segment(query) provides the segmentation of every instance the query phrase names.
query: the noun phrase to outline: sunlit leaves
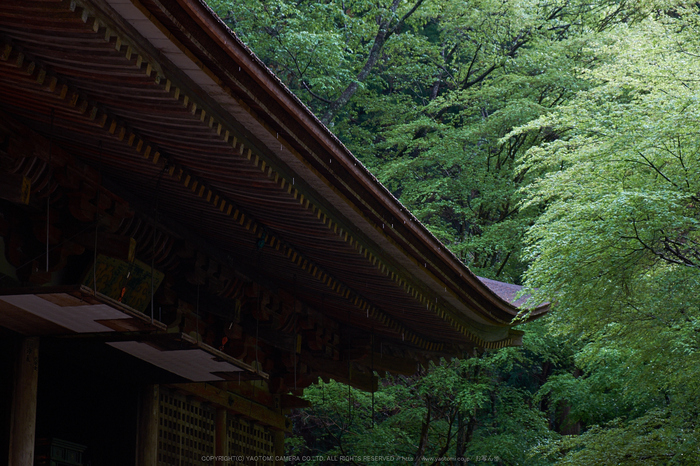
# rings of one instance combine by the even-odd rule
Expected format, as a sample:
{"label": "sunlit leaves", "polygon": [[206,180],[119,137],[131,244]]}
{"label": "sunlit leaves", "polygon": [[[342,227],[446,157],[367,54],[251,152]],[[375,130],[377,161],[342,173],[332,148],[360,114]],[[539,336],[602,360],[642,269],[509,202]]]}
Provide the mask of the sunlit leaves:
{"label": "sunlit leaves", "polygon": [[[455,451],[454,428],[458,418],[472,427],[467,454],[499,455],[506,464],[692,464],[690,452],[698,447],[696,420],[700,396],[700,269],[700,19],[696,4],[666,0],[548,1],[427,1],[386,43],[372,71],[331,123],[336,134],[443,243],[480,275],[518,283],[524,270],[535,298],[555,303],[547,328],[529,323],[524,349],[508,349],[464,362],[432,365],[422,379],[391,379],[375,396],[375,424],[371,430],[371,397],[336,383],[319,385],[306,391],[314,407],[297,418],[308,438],[296,446],[318,453],[366,452],[414,454],[428,405],[432,410],[429,454],[436,453],[447,443],[449,455]],[[414,3],[402,2],[393,14],[388,1],[210,1],[215,10],[314,111],[320,112],[358,76],[383,18],[395,21]],[[584,435],[557,440],[564,425],[579,426]],[[536,445],[540,454],[528,455]]]}
{"label": "sunlit leaves", "polygon": [[696,427],[685,411],[688,406],[697,406],[699,392],[696,381],[700,359],[700,335],[697,331],[700,280],[699,207],[697,197],[700,192],[700,103],[697,98],[700,88],[696,13],[676,4],[670,16],[659,14],[636,25],[621,24],[596,37],[589,50],[597,56],[598,65],[583,73],[592,86],[565,105],[510,134],[551,131],[557,138],[528,151],[521,161],[521,168],[541,174],[526,190],[527,206],[539,205],[545,209],[529,233],[528,257],[532,263],[526,275],[537,296],[555,301],[557,311],[553,319],[559,332],[571,331],[584,336],[588,344],[576,357],[581,374],[556,376],[546,384],[541,394],[573,405],[572,416],[585,422],[601,424],[580,437],[555,444],[562,464],[692,464],[692,460],[683,453],[691,445],[697,445]]}

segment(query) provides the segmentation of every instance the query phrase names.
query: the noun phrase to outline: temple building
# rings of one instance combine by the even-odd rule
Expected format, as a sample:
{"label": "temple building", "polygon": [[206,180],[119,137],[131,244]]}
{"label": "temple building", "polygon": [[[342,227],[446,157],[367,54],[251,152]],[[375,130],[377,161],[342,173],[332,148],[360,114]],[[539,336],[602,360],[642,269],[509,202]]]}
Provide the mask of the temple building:
{"label": "temple building", "polygon": [[[515,301],[519,287],[476,277],[412,215],[200,0],[7,0],[0,2],[0,449],[11,465],[205,465],[212,456],[259,456],[259,464],[280,464],[289,409],[305,405],[297,395],[316,380],[331,378],[371,392],[377,388],[377,373],[413,374],[419,365],[444,357],[465,357],[477,351],[521,344],[522,333],[511,329],[521,301]],[[548,310],[543,306],[529,310],[532,319]],[[236,459],[224,464],[250,464]]]}

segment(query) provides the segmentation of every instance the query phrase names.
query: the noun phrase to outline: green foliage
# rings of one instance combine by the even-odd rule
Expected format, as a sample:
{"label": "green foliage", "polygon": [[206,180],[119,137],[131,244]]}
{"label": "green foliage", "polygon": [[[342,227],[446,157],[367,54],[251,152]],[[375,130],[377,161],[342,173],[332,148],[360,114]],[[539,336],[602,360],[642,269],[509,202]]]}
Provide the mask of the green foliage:
{"label": "green foliage", "polygon": [[441,361],[438,365],[433,364],[422,374],[412,377],[386,377],[374,397],[374,411],[372,411],[372,395],[355,390],[336,382],[321,382],[305,390],[304,397],[312,403],[312,408],[297,412],[294,416],[296,437],[289,440],[288,447],[295,447],[297,455],[316,456],[360,456],[370,453],[375,456],[412,458],[417,456],[422,432],[426,435],[424,457],[499,458],[502,464],[543,465],[550,464],[549,460],[534,449],[550,445],[560,437],[551,428],[546,409],[540,409],[548,403],[537,399],[538,390],[550,375],[565,373],[570,369],[576,349],[574,340],[567,343],[552,337],[542,322],[526,325],[528,331],[523,347],[488,353],[466,360]]}
{"label": "green foliage", "polygon": [[[446,3],[438,16],[416,34],[425,34],[425,40],[414,42],[423,46],[422,53],[410,48],[407,52],[434,71],[411,75],[389,59],[377,77],[385,82],[387,90],[380,96],[364,92],[353,106],[372,110],[372,117],[363,121],[351,119],[348,124],[366,126],[375,139],[359,146],[369,148],[357,154],[371,167],[376,167],[377,176],[446,244],[478,274],[518,281],[525,265],[520,260],[521,238],[537,211],[518,211],[519,188],[528,178],[526,173],[514,173],[514,159],[538,140],[538,136],[525,135],[502,145],[497,142],[514,127],[530,121],[579,90],[583,81],[570,72],[582,55],[579,39],[547,41],[548,34],[534,34],[532,30],[546,26],[552,12],[538,9],[535,4],[484,1],[479,8],[461,3]],[[400,112],[385,102],[396,99],[396,94],[412,97],[408,111]],[[398,50],[392,56],[400,62],[409,62]],[[548,55],[549,66],[540,59]]]}
{"label": "green foliage", "polygon": [[556,464],[565,465],[634,465],[643,464],[666,465],[682,465],[697,464],[697,453],[699,446],[696,421],[686,416],[679,416],[667,409],[652,409],[642,415],[627,422],[617,419],[605,425],[593,427],[580,436],[570,436],[551,446],[551,450],[541,449],[541,454],[563,458]]}
{"label": "green foliage", "polygon": [[698,296],[700,259],[700,62],[698,5],[670,0],[581,0],[365,1],[210,0],[212,7],[312,110],[327,118],[335,133],[422,222],[478,275],[519,283],[525,278],[536,300],[551,300],[555,311],[544,321],[527,324],[524,348],[510,348],[467,360],[431,365],[421,377],[385,379],[374,397],[374,419],[371,396],[334,382],[320,383],[304,392],[314,408],[294,414],[296,434],[289,447],[310,455],[416,455],[424,435],[424,456],[498,457],[501,464],[693,464],[698,447],[696,420],[700,403],[700,300]]}
{"label": "green foliage", "polygon": [[352,79],[353,67],[356,63],[355,54],[361,52],[361,42],[367,39],[366,23],[356,20],[356,13],[371,6],[366,2],[354,2],[347,10],[343,10],[340,2],[308,2],[292,3],[281,0],[264,2],[252,1],[232,2],[215,0],[208,3],[252,49],[293,89],[300,91],[304,82],[321,91],[332,91],[341,88],[343,80]]}
{"label": "green foliage", "polygon": [[700,360],[700,334],[698,330],[698,245],[700,142],[698,135],[698,71],[697,11],[678,5],[667,15],[659,14],[635,27],[623,24],[598,38],[591,48],[601,64],[585,74],[592,87],[571,101],[512,134],[547,131],[557,134],[557,139],[530,150],[522,160],[521,168],[542,174],[527,190],[527,206],[540,205],[545,209],[529,233],[528,258],[533,262],[525,277],[539,296],[554,297],[559,310],[555,322],[559,332],[581,332],[589,342],[576,360],[585,373],[577,379],[566,376],[551,380],[545,389],[579,407],[574,415],[587,423],[602,423],[582,436],[557,445],[564,464],[638,464],[644,460],[654,464],[694,464],[686,449],[697,446],[695,420],[700,393],[697,382]]}
{"label": "green foliage", "polygon": [[506,134],[555,108],[589,85],[579,72],[597,59],[587,45],[592,33],[636,22],[666,5],[659,1],[542,1],[538,0],[408,1],[325,0],[320,2],[210,0],[210,4],[243,39],[319,116],[328,117],[334,131],[410,210],[479,275],[518,283],[527,264],[522,255],[523,235],[540,212],[536,209],[517,209],[522,196],[518,190],[533,179],[527,170],[515,172],[516,160],[532,146],[552,136],[547,132],[524,132],[499,142]]}

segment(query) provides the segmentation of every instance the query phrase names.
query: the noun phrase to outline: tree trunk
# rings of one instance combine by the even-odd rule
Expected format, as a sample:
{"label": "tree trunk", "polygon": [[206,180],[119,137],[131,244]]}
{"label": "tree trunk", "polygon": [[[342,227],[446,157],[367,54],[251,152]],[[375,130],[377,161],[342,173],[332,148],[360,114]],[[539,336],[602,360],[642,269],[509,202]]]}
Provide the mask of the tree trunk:
{"label": "tree trunk", "polygon": [[393,0],[392,4],[390,8],[391,14],[388,19],[382,18],[379,23],[378,31],[366,62],[354,81],[348,85],[338,98],[330,106],[321,119],[321,122],[328,126],[339,110],[347,104],[359,88],[360,83],[365,81],[376,64],[383,48],[390,36],[400,29],[408,18],[420,7],[424,0],[417,0],[414,5],[395,25],[391,26],[392,20],[400,2],[399,0]]}
{"label": "tree trunk", "polygon": [[8,465],[13,466],[34,465],[34,457],[37,403],[38,381],[39,345],[39,337],[27,337],[22,340],[19,350],[15,357],[14,381],[9,444],[10,448]]}
{"label": "tree trunk", "polygon": [[445,74],[441,71],[438,76],[431,89],[430,96],[430,101],[433,101],[437,96],[442,82],[443,74]]}
{"label": "tree trunk", "polygon": [[458,428],[456,442],[456,458],[459,465],[465,462],[464,458],[464,454],[466,449],[466,432],[464,418],[463,414],[460,411],[458,414]]}
{"label": "tree trunk", "polygon": [[426,396],[426,400],[427,410],[425,420],[422,425],[419,442],[419,444],[414,460],[414,466],[420,466],[422,462],[422,458],[424,457],[426,447],[427,447],[429,428],[431,421],[431,398]]}
{"label": "tree trunk", "polygon": [[361,71],[353,82],[348,85],[338,98],[332,103],[327,111],[321,119],[322,123],[328,125],[339,110],[346,105],[356,92],[360,84],[366,80],[370,72],[377,62],[380,53],[387,39],[387,24],[381,24],[367,60]]}

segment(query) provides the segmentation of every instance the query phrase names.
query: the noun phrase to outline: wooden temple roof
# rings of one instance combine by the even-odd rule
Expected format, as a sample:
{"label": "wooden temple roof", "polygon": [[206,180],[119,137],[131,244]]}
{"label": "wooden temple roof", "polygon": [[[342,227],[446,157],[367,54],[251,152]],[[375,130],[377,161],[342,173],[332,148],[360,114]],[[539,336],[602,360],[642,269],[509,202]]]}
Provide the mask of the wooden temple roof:
{"label": "wooden temple roof", "polygon": [[[0,132],[24,132],[24,146],[13,149],[8,141],[5,153],[17,153],[10,171],[30,179],[34,198],[41,199],[61,189],[83,209],[100,211],[100,196],[112,196],[110,213],[121,208],[138,213],[117,219],[110,232],[136,238],[137,256],[152,258],[160,269],[174,268],[179,260],[172,244],[182,240],[210,259],[200,273],[217,276],[208,269],[225,267],[275,293],[282,292],[336,323],[349,341],[368,335],[431,354],[458,355],[474,348],[497,348],[519,344],[521,333],[510,329],[521,301],[513,302],[519,287],[477,277],[424,227],[200,0],[8,0],[0,3]],[[531,319],[547,311],[546,305],[530,310]],[[83,221],[96,221],[91,211]],[[63,172],[58,182],[51,176]]]}

